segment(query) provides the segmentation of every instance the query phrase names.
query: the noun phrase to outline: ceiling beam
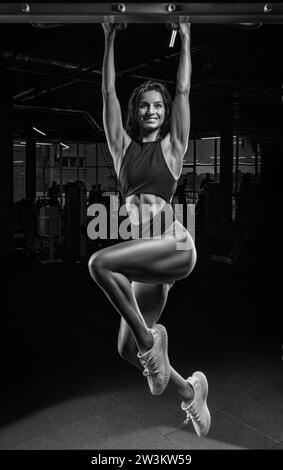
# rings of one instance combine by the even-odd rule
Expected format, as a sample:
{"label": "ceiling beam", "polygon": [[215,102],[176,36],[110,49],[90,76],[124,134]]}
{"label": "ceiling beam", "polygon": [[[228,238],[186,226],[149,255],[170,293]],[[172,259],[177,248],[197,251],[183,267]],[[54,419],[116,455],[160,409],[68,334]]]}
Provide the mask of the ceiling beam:
{"label": "ceiling beam", "polygon": [[104,135],[104,131],[97,122],[91,114],[85,110],[78,109],[62,108],[54,107],[34,106],[22,105],[16,104],[12,106],[15,110],[45,113],[63,114],[67,115],[74,116],[78,115],[86,119],[86,120],[95,131],[96,133]]}

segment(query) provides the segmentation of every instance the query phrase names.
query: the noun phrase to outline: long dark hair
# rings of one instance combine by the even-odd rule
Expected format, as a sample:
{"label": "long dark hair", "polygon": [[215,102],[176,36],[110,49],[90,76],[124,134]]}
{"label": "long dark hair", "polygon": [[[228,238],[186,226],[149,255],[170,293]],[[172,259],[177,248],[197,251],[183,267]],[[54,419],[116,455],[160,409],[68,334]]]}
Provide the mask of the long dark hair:
{"label": "long dark hair", "polygon": [[152,80],[145,82],[136,88],[133,92],[129,100],[128,105],[128,111],[126,123],[126,130],[132,139],[136,140],[140,140],[140,129],[137,116],[138,115],[137,111],[140,103],[141,97],[144,93],[148,91],[155,90],[159,92],[162,96],[165,108],[165,117],[164,122],[161,127],[159,131],[159,137],[162,138],[166,136],[170,130],[170,126],[172,105],[172,99],[170,94],[168,90],[165,85],[161,83],[156,81]]}

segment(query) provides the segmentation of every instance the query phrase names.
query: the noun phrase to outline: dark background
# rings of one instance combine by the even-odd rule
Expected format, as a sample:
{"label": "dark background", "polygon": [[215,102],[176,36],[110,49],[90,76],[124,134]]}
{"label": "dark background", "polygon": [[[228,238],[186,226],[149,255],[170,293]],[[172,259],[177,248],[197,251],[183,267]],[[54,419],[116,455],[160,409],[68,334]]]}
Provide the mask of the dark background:
{"label": "dark background", "polygon": [[[2,293],[1,368],[6,387],[2,391],[5,397],[15,397],[14,386],[20,382],[30,394],[33,381],[53,378],[76,371],[77,378],[97,362],[116,354],[116,340],[119,318],[102,291],[91,281],[87,268],[87,258],[77,263],[67,259],[61,264],[43,265],[35,256],[15,253],[12,242],[11,191],[11,174],[7,155],[11,156],[9,140],[12,134],[25,139],[34,121],[47,131],[49,137],[57,140],[100,142],[106,140],[102,128],[101,72],[104,44],[102,27],[97,24],[44,26],[40,25],[0,24],[1,112],[2,164],[1,199],[2,206],[1,225]],[[281,315],[281,295],[282,133],[283,25],[265,25],[247,28],[225,25],[192,25],[192,42],[191,137],[224,132],[227,114],[232,119],[234,132],[252,134],[260,143],[263,151],[262,176],[257,213],[249,232],[246,256],[241,266],[212,262],[210,258],[216,237],[199,230],[195,236],[199,262],[190,277],[176,284],[170,294],[163,321],[170,332],[174,348],[189,336],[191,351],[197,350],[201,338],[206,340],[208,355],[210,349],[222,354],[226,347],[240,348],[273,348],[280,356],[282,338]],[[130,91],[148,77],[164,80],[173,95],[178,59],[179,41],[178,36],[173,50],[168,48],[170,34],[164,25],[129,25],[125,32],[117,34],[116,44],[117,91],[124,116]],[[18,404],[7,412],[6,421],[23,412],[21,394],[16,393]],[[223,213],[224,232],[229,233],[232,225]],[[235,119],[235,103],[241,116]]]}

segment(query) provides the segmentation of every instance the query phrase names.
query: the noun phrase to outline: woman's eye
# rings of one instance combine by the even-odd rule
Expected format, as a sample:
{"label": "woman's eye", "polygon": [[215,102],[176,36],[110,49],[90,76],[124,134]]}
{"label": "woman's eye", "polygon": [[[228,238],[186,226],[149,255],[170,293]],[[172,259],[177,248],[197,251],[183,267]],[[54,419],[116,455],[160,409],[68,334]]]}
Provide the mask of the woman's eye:
{"label": "woman's eye", "polygon": [[[140,109],[148,109],[151,107],[145,103],[141,103],[139,106]],[[159,108],[159,109],[163,107],[162,103],[156,103],[158,104],[154,104],[154,108]]]}

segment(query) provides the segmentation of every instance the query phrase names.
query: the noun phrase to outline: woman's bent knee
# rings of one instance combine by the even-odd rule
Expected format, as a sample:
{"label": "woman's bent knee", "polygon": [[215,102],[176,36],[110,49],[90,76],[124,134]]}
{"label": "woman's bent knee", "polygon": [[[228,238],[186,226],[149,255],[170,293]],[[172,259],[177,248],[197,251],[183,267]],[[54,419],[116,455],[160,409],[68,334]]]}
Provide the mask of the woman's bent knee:
{"label": "woman's bent knee", "polygon": [[128,359],[131,355],[128,349],[123,345],[121,345],[118,341],[118,344],[117,349],[119,354],[122,359],[127,360],[128,360]]}
{"label": "woman's bent knee", "polygon": [[90,258],[88,264],[89,271],[93,279],[97,279],[101,277],[101,275],[102,271],[106,268],[106,264],[104,258],[104,256],[98,252],[95,252]]}

